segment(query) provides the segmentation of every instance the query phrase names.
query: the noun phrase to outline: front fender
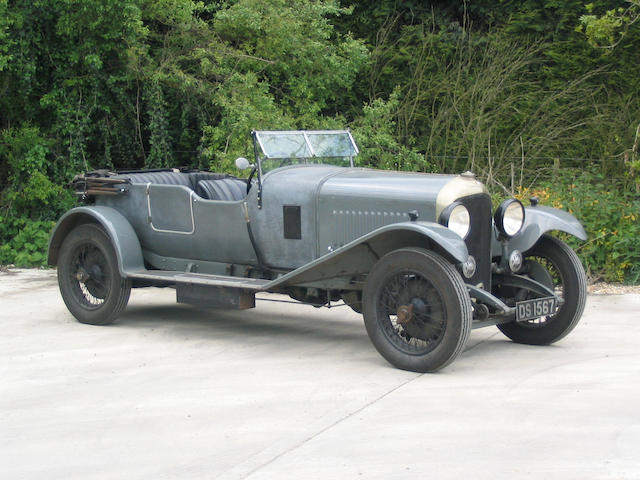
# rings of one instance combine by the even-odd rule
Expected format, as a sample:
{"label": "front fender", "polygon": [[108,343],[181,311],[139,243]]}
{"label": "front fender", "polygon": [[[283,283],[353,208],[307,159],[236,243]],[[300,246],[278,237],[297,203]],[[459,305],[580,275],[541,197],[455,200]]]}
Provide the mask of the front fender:
{"label": "front fender", "polygon": [[[525,207],[525,224],[520,232],[509,241],[509,251],[517,250],[524,252],[528,250],[534,246],[542,235],[550,231],[561,231],[567,233],[576,237],[583,241],[587,239],[587,235],[581,223],[572,215],[565,211],[549,207],[539,206],[534,207]],[[501,252],[494,252],[494,255],[499,255]]]}
{"label": "front fender", "polygon": [[77,226],[86,223],[100,224],[111,240],[118,259],[118,266],[121,276],[126,277],[128,272],[139,270],[145,270],[141,247],[137,235],[128,220],[114,208],[103,206],[84,206],[71,209],[62,216],[54,228],[49,242],[48,255],[48,265],[56,265],[60,248],[67,234]]}
{"label": "front fender", "polygon": [[468,251],[463,239],[449,229],[439,224],[431,222],[402,222],[383,226],[291,272],[271,282],[265,286],[266,290],[281,286],[298,284],[344,276],[352,276],[367,273],[376,261],[390,251],[405,247],[422,247],[435,251],[453,263],[462,263],[468,258]]}

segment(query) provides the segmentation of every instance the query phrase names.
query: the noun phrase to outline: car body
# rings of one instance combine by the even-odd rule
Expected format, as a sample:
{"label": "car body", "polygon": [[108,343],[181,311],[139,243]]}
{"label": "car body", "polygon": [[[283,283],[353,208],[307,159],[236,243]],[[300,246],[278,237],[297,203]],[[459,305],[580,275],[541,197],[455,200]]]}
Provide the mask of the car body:
{"label": "car body", "polygon": [[575,326],[584,308],[585,286],[584,272],[574,252],[547,232],[560,231],[586,240],[586,235],[579,221],[566,212],[538,205],[534,198],[528,208],[511,198],[494,210],[486,187],[470,173],[447,175],[375,170],[353,166],[358,150],[350,131],[252,131],[255,163],[239,158],[236,165],[252,170],[246,180],[219,173],[172,169],[125,172],[96,171],[75,177],[73,187],[85,204],[62,215],[50,240],[49,263],[57,266],[61,292],[69,309],[82,322],[98,324],[111,323],[126,304],[130,287],[175,286],[178,301],[220,308],[252,308],[258,291],[286,294],[295,300],[320,306],[342,301],[364,315],[366,328],[377,350],[396,367],[417,371],[434,371],[450,363],[462,350],[471,328],[496,324],[516,342],[544,344],[559,340]]}

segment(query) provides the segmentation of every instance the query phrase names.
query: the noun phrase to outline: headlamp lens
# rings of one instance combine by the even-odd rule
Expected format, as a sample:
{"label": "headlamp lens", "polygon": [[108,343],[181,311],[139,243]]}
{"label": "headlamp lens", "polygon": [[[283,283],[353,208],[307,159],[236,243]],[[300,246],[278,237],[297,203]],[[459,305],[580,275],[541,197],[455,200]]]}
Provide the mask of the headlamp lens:
{"label": "headlamp lens", "polygon": [[451,209],[446,226],[461,237],[465,238],[469,231],[470,227],[470,215],[468,210],[463,204],[458,204]]}
{"label": "headlamp lens", "polygon": [[497,227],[501,234],[508,238],[512,237],[520,231],[524,224],[525,212],[523,205],[517,200],[512,198],[504,201],[499,206],[494,216],[494,220]]}
{"label": "headlamp lens", "polygon": [[522,206],[519,202],[511,202],[507,207],[504,213],[503,220],[503,227],[506,234],[510,236],[513,236],[518,233],[522,226],[524,221],[524,210]]}

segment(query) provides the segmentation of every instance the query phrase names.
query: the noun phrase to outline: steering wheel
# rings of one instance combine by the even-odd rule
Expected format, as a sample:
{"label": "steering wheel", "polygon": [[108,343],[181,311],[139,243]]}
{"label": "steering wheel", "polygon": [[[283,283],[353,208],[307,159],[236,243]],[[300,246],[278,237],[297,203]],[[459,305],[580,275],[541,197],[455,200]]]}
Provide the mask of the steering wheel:
{"label": "steering wheel", "polygon": [[252,185],[251,181],[257,170],[257,165],[253,167],[247,179],[247,188],[246,190],[248,195]]}

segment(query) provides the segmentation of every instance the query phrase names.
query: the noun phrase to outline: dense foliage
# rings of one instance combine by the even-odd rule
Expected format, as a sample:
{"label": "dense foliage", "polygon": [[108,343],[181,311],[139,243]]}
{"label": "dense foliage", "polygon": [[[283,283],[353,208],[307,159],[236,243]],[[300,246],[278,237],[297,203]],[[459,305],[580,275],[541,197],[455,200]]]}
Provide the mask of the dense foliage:
{"label": "dense foliage", "polygon": [[580,255],[590,278],[604,278],[610,281],[640,284],[640,200],[636,194],[602,175],[578,170],[567,170],[552,179],[539,182],[535,187],[518,187],[515,195],[524,202],[532,196],[538,197],[542,204],[566,210],[578,217],[585,225],[590,238],[585,243],[568,235],[565,239]]}
{"label": "dense foliage", "polygon": [[[496,191],[545,192],[544,200],[574,210],[588,226],[592,240],[580,250],[594,277],[638,282],[638,222],[640,107],[640,31],[637,2],[596,0],[588,5],[573,0],[444,2],[393,1],[363,2],[328,0],[203,0],[0,0],[0,264],[42,265],[50,225],[74,201],[64,186],[76,172],[103,167],[119,169],[189,166],[233,172],[233,158],[250,154],[250,129],[351,127],[362,149],[360,164],[383,168],[452,172],[473,169]],[[606,208],[589,210],[587,201],[574,201],[563,177]],[[554,175],[538,175],[550,168]]]}

